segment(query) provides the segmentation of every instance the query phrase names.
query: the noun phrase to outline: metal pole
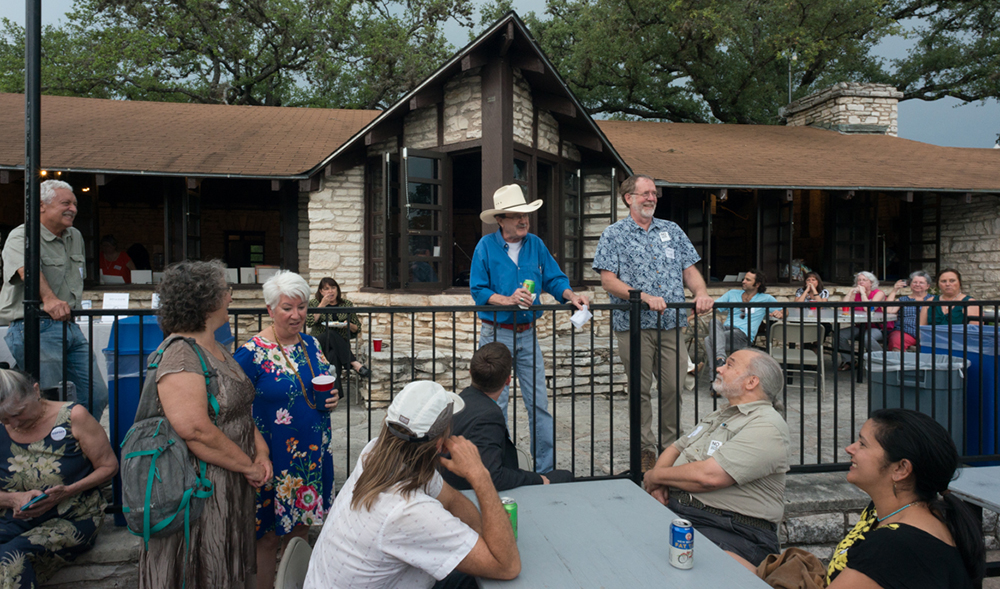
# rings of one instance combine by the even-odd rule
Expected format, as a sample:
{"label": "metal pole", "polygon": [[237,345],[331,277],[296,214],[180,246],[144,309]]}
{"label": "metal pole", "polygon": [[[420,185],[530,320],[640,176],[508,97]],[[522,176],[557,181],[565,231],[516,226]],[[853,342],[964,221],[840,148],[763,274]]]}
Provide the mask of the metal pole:
{"label": "metal pole", "polygon": [[41,136],[40,113],[41,85],[40,81],[41,37],[41,0],[26,0],[25,95],[25,131],[26,135],[25,170],[25,237],[24,276],[25,284],[24,307],[24,369],[36,378],[40,377],[40,356],[39,318],[41,310],[39,272],[40,224],[40,150]]}
{"label": "metal pole", "polygon": [[643,474],[641,470],[641,335],[641,290],[629,290],[629,365],[627,369],[629,373],[629,412],[630,422],[629,426],[630,434],[629,442],[630,474],[633,481],[641,485],[643,480]]}

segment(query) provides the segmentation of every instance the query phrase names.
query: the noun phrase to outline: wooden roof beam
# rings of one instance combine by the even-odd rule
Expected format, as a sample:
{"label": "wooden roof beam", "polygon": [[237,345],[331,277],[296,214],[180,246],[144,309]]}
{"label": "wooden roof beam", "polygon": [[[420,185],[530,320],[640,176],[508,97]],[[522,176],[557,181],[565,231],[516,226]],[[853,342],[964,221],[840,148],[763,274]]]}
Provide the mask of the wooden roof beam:
{"label": "wooden roof beam", "polygon": [[299,180],[299,192],[314,192],[319,190],[320,178],[318,174],[317,174],[307,179]]}
{"label": "wooden roof beam", "polygon": [[402,117],[385,121],[374,128],[370,132],[365,135],[365,145],[368,146],[397,136],[401,134],[403,130],[403,126]]}
{"label": "wooden roof beam", "polygon": [[533,55],[523,54],[519,54],[512,57],[512,65],[524,71],[529,71],[541,74],[545,71],[544,65],[541,59]]}
{"label": "wooden roof beam", "polygon": [[463,72],[471,69],[483,67],[488,62],[488,58],[484,54],[477,52],[470,53],[463,57],[461,61],[461,68]]}
{"label": "wooden roof beam", "polygon": [[443,91],[441,87],[435,87],[426,89],[413,96],[409,102],[409,109],[413,111],[440,103],[443,99]]}
{"label": "wooden roof beam", "polygon": [[498,54],[501,57],[505,57],[514,40],[514,27],[513,22],[508,22],[506,29],[502,37],[501,45]]}
{"label": "wooden roof beam", "polygon": [[560,139],[566,141],[570,142],[580,147],[589,149],[596,152],[603,152],[603,145],[598,136],[592,133],[573,126],[560,126]]}
{"label": "wooden roof beam", "polygon": [[541,110],[545,110],[572,118],[576,117],[577,111],[574,104],[570,99],[563,96],[542,92],[536,92],[534,96],[534,100],[537,107]]}

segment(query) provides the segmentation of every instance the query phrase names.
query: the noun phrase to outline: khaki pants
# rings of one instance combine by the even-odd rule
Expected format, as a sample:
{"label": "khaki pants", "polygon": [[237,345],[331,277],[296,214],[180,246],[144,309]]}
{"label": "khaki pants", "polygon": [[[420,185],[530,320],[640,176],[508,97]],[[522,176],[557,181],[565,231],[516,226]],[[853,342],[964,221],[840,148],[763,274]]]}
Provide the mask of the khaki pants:
{"label": "khaki pants", "polygon": [[[658,456],[662,448],[669,445],[678,438],[677,420],[678,412],[677,378],[679,371],[683,377],[687,370],[687,362],[683,358],[678,366],[678,344],[679,338],[677,329],[662,330],[659,349],[657,345],[658,329],[642,329],[641,334],[640,408],[641,416],[641,440],[642,450],[652,451]],[[652,378],[658,362],[660,383],[659,415],[660,435],[659,441],[652,433],[652,421],[651,390],[655,385]],[[631,375],[628,371],[630,355],[628,331],[614,332],[619,345],[619,356],[624,363],[631,387]]]}

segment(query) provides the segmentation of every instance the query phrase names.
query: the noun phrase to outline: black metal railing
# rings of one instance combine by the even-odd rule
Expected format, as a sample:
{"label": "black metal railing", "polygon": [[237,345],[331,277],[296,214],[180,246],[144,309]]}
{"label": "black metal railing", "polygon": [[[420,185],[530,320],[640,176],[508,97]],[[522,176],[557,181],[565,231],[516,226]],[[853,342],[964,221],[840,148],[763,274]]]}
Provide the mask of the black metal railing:
{"label": "black metal railing", "polygon": [[[920,328],[916,351],[891,355],[879,350],[893,332],[902,332],[902,318],[914,308],[947,306],[940,302],[852,303],[859,311],[844,313],[845,303],[716,303],[716,315],[732,310],[736,326],[751,332],[749,343],[771,353],[785,371],[786,385],[780,395],[792,436],[792,470],[802,472],[842,470],[849,464],[842,448],[853,441],[871,409],[900,405],[934,415],[952,434],[964,462],[1000,461],[1000,407],[996,387],[1000,374],[996,348],[1000,327],[995,320],[1000,301],[955,302],[956,307],[979,309],[972,314],[982,325],[933,325]],[[631,354],[628,367],[618,361],[618,340],[613,332],[612,311],[628,313],[630,349],[676,336],[679,353],[672,356],[673,370],[658,353],[651,367],[654,431],[663,418],[664,406],[655,401],[671,388],[679,391],[674,400],[676,432],[690,431],[700,419],[720,406],[710,389],[716,360],[708,352],[724,334],[717,319],[694,318],[692,303],[672,303],[656,319],[658,328],[644,340],[637,319],[649,309],[635,299],[625,304],[592,304],[593,320],[579,330],[568,322],[574,308],[568,305],[539,305],[535,331],[543,353],[532,361],[545,363],[547,397],[555,425],[553,437],[556,467],[572,470],[578,478],[639,477],[642,365],[639,354]],[[333,414],[333,426],[343,431],[343,439],[333,441],[338,455],[338,484],[346,478],[365,442],[378,434],[384,409],[403,385],[417,378],[430,378],[457,392],[468,382],[468,361],[480,344],[481,312],[493,316],[516,308],[466,306],[311,308],[308,313],[356,313],[363,326],[351,348],[374,373],[366,380],[343,378],[347,402]],[[104,349],[111,400],[108,408],[111,438],[120,440],[131,421],[128,406],[134,407],[144,378],[146,356],[160,341],[151,341],[146,327],[153,310],[75,310],[81,328],[91,343],[106,337],[107,348],[92,344],[91,351]],[[230,352],[265,327],[266,308],[232,309]],[[515,443],[527,444],[527,416],[518,394],[517,368],[510,396],[510,430]],[[120,318],[146,316],[132,343],[124,341]],[[139,351],[139,372],[123,374],[124,348]],[[815,367],[801,361],[808,351],[820,357],[825,368],[810,381],[809,374]],[[676,333],[667,328],[691,316],[690,324]],[[882,314],[886,307],[895,313],[895,324],[890,326]],[[114,315],[115,323],[95,323],[96,317]],[[126,381],[137,398],[126,403]],[[709,370],[689,370],[687,349],[693,366],[701,364]],[[672,442],[656,434],[660,449]],[[841,358],[849,365],[845,373],[837,370]],[[383,350],[375,351],[375,339],[382,339]],[[727,354],[737,342],[725,341]],[[819,332],[810,343],[806,331]],[[769,316],[780,310],[782,319]]]}

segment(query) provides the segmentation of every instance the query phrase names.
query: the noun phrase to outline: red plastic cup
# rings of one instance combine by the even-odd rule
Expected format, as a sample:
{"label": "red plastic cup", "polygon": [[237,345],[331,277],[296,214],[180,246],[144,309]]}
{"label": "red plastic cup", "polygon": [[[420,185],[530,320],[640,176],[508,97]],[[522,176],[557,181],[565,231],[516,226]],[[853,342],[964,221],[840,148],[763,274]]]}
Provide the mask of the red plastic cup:
{"label": "red plastic cup", "polygon": [[335,377],[328,375],[320,375],[312,378],[312,385],[314,392],[317,406],[317,410],[326,412],[326,402],[330,397],[335,385],[336,381]]}
{"label": "red plastic cup", "polygon": [[382,339],[380,338],[373,338],[372,341],[373,347],[374,352],[378,352],[382,351]]}
{"label": "red plastic cup", "polygon": [[846,315],[850,313],[850,307],[842,307],[841,310],[842,314]]}

